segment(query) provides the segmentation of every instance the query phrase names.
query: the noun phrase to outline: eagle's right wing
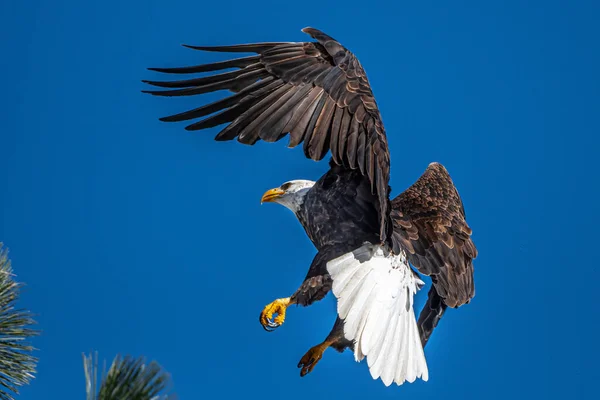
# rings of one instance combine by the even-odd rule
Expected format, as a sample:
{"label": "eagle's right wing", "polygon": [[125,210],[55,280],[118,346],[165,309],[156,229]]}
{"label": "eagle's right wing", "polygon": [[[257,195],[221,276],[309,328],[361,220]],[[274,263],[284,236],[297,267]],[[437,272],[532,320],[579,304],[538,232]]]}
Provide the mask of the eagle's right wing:
{"label": "eagle's right wing", "polygon": [[274,142],[290,134],[289,148],[304,142],[305,156],[316,161],[321,160],[330,150],[335,164],[350,169],[357,169],[369,180],[372,192],[378,196],[380,223],[380,238],[383,243],[391,234],[389,195],[389,181],[390,161],[388,145],[381,117],[365,72],[355,55],[329,36],[313,28],[304,28],[304,32],[312,36],[317,42],[282,42],[205,47],[187,46],[198,50],[235,53],[256,53],[250,56],[191,67],[175,68],[150,68],[155,71],[174,74],[200,73],[236,68],[232,71],[202,77],[176,81],[143,81],[149,84],[168,89],[145,92],[159,96],[189,96],[226,89],[235,92],[233,95],[195,109],[160,119],[171,122],[204,118],[187,126],[187,130],[198,130],[227,124],[216,137],[216,140],[237,140],[242,143],[252,145],[259,140]]}
{"label": "eagle's right wing", "polygon": [[471,230],[466,221],[462,201],[446,169],[440,163],[432,163],[421,177],[408,189],[393,200],[391,213],[394,229],[392,239],[395,247],[399,246],[406,251],[410,262],[423,274],[431,276],[433,284],[428,301],[423,310],[419,319],[419,327],[422,341],[424,346],[444,311],[446,306],[455,307],[468,303],[475,294],[473,260],[477,255],[477,250],[471,238]]}

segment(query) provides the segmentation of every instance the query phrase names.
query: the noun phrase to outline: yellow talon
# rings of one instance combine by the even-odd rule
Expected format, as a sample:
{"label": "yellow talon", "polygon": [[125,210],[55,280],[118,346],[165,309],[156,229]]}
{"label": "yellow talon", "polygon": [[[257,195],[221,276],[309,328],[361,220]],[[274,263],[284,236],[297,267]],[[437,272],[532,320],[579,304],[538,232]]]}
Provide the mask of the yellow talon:
{"label": "yellow talon", "polygon": [[[265,307],[261,313],[260,318],[260,322],[264,329],[268,331],[271,331],[282,325],[284,323],[286,312],[287,307],[291,304],[291,300],[288,296],[288,298],[283,298],[277,299]],[[273,317],[274,313],[278,315],[274,319]]]}

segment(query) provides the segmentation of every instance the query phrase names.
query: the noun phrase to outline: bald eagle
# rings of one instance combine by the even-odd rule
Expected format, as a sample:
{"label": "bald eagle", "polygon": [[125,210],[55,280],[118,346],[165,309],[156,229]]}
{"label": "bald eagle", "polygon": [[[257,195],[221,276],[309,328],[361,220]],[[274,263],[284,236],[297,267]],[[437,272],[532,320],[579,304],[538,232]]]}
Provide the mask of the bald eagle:
{"label": "bald eagle", "polygon": [[[316,29],[305,27],[304,31],[316,41],[306,42],[273,42],[209,47],[185,46],[203,51],[253,54],[220,62],[180,68],[149,68],[160,73],[183,74],[228,70],[214,75],[174,81],[143,81],[165,89],[144,92],[159,96],[188,96],[227,89],[235,94],[209,104],[161,119],[170,122],[200,119],[185,128],[192,131],[228,124],[215,136],[218,141],[236,140],[250,146],[258,141],[275,142],[289,134],[289,148],[302,144],[306,158],[318,161],[331,152],[330,170],[317,181],[292,180],[266,192],[261,201],[279,203],[294,213],[318,251],[302,284],[291,296],[275,300],[264,308],[259,319],[265,329],[271,331],[283,324],[287,308],[293,304],[306,306],[321,299],[332,289],[337,301],[337,317],[332,330],[324,342],[310,349],[300,361],[301,377],[311,372],[329,346],[339,351],[351,348],[358,362],[365,357],[373,379],[381,378],[385,385],[429,378],[423,349],[447,307],[460,307],[474,297],[473,260],[477,255],[460,197],[447,171],[441,164],[432,163],[412,186],[391,201],[389,184],[390,156],[384,126],[366,74],[356,56],[331,37]],[[413,309],[413,297],[424,284],[413,267],[433,280],[427,301],[417,321]]]}

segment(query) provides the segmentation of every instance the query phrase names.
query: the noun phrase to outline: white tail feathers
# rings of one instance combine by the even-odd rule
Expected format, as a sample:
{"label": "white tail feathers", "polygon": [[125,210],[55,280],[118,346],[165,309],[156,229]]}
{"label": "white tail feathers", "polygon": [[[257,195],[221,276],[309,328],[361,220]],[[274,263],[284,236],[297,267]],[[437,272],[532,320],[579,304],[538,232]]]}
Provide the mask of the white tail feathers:
{"label": "white tail feathers", "polygon": [[357,249],[328,262],[327,268],[333,280],[332,290],[338,301],[337,307],[339,316],[345,321],[344,332],[345,338],[354,342],[354,352],[356,361],[360,361],[366,356],[371,375],[375,379],[380,377],[387,387],[393,382],[400,385],[405,381],[413,382],[418,378],[428,381],[428,371],[413,309],[413,297],[423,282],[414,275],[403,254],[396,257],[383,247],[367,243]]}

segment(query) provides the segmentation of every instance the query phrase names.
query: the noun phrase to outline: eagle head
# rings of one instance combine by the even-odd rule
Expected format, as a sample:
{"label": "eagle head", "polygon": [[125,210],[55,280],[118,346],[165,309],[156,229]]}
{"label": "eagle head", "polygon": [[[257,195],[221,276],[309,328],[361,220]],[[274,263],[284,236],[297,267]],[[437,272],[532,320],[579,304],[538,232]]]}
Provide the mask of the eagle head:
{"label": "eagle head", "polygon": [[280,204],[286,207],[296,213],[304,201],[305,196],[315,183],[314,181],[304,180],[292,180],[281,185],[280,187],[271,189],[265,192],[261,199],[261,203],[268,202],[272,202]]}

